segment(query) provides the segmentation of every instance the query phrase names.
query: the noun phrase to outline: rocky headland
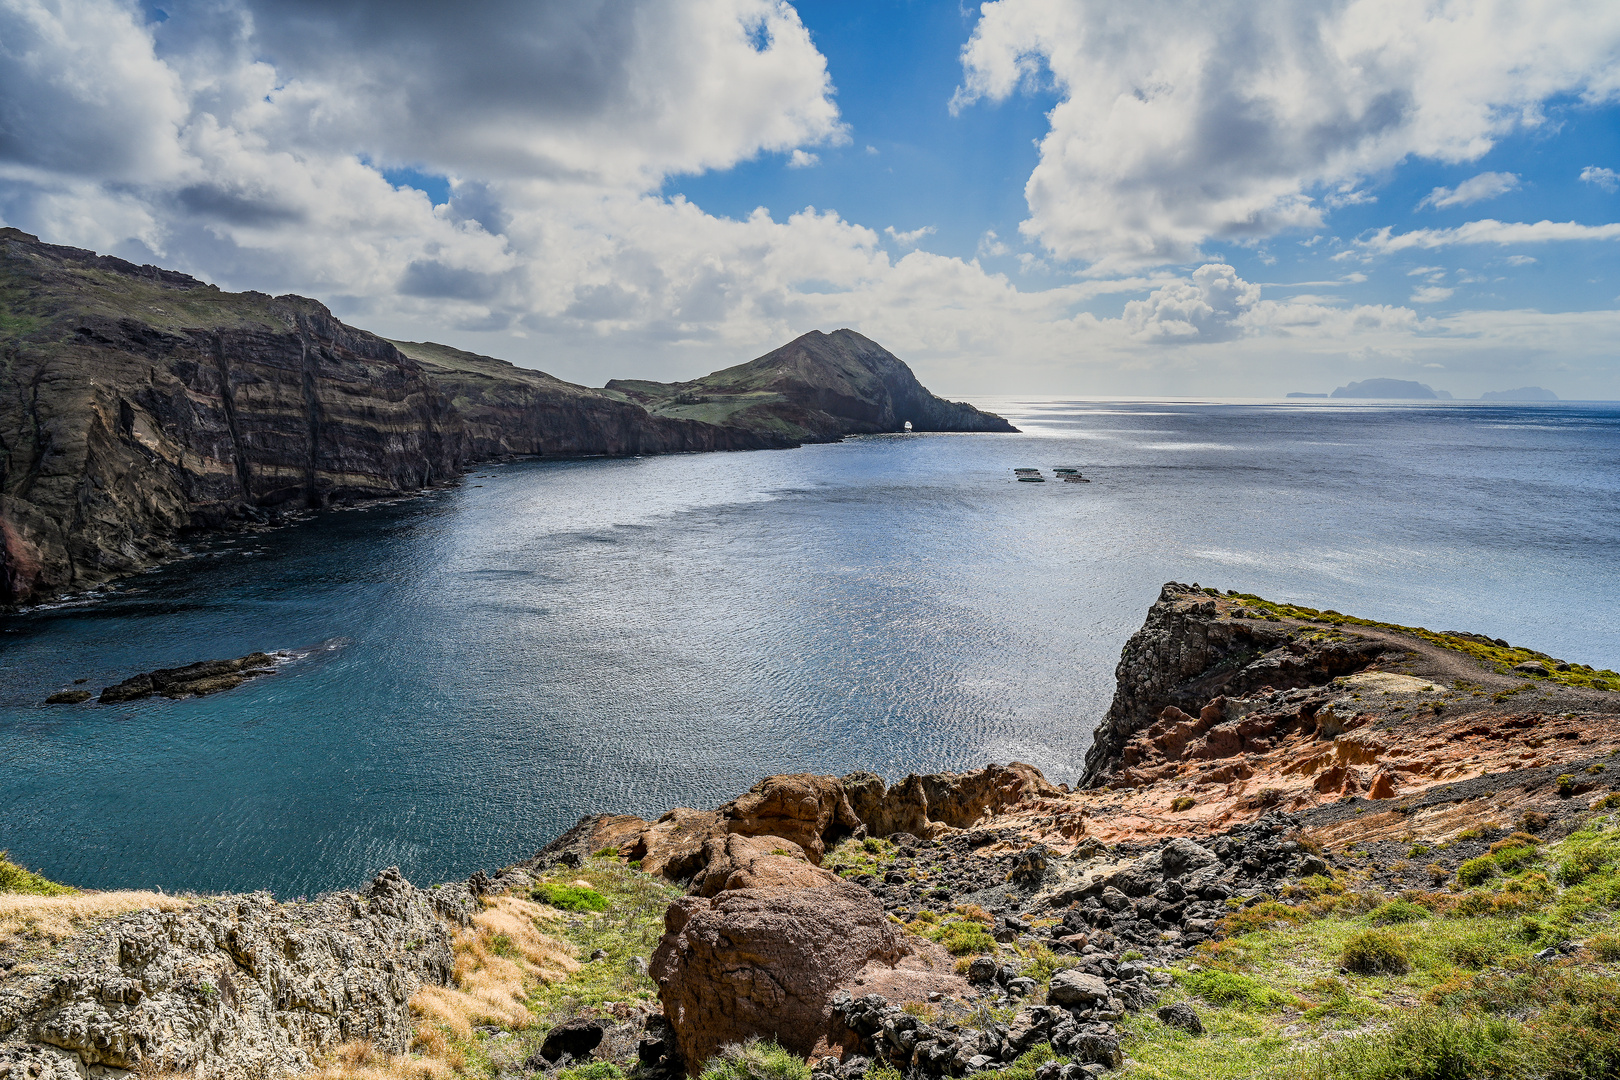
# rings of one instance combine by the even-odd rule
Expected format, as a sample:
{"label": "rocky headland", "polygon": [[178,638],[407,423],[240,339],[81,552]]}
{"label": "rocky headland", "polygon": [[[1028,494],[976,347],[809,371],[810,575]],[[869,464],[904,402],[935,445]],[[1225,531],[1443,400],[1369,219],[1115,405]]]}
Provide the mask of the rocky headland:
{"label": "rocky headland", "polygon": [[171,558],[185,534],[272,522],[313,507],[414,493],[453,481],[473,462],[517,456],[589,456],[780,448],[881,430],[1012,431],[1004,419],[932,396],[898,358],[853,331],[814,332],[759,359],[688,384],[633,383],[594,389],[435,343],[393,342],[340,322],[317,300],[224,291],[184,274],[48,243],[9,227],[0,230],[0,607],[28,604],[89,587]]}
{"label": "rocky headland", "polygon": [[0,1080],[59,1080],[169,1071],[211,1077],[621,1078],[881,1080],[999,1074],[1007,1080],[1072,1080],[1119,1070],[1141,1076],[1615,1076],[1620,1040],[1620,676],[1477,635],[1394,626],[1195,586],[1168,584],[1121,655],[1116,695],[1074,790],[1021,763],[887,781],[873,774],[770,776],[716,810],[673,809],[652,821],[613,813],[589,816],[524,862],[427,891],[386,870],[363,891],[289,903],[267,897],[73,892],[0,861]]}

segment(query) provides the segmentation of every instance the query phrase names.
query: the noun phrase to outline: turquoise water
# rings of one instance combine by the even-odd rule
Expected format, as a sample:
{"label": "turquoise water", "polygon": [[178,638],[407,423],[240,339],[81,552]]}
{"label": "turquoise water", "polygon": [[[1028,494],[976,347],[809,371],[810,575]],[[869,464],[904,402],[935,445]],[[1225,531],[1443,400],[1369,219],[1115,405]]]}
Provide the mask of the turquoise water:
{"label": "turquoise water", "polygon": [[[1019,758],[1071,780],[1110,697],[1117,654],[1165,580],[1193,581],[1438,629],[1475,629],[1581,662],[1620,667],[1620,407],[992,401],[1024,434],[878,436],[790,451],[514,464],[483,469],[462,488],[383,507],[326,514],[296,527],[213,545],[108,597],[0,621],[0,848],[57,878],[92,887],[258,888],[293,896],[356,883],[392,863],[416,881],[444,880],[525,857],[589,810],[654,814],[675,805],[714,806],[772,771],[871,769],[891,776]],[[45,708],[42,698],[82,677],[95,689],[142,670],[263,649],[297,652],[280,674],[209,699]],[[1013,483],[1013,467],[1082,466],[1092,485]]]}

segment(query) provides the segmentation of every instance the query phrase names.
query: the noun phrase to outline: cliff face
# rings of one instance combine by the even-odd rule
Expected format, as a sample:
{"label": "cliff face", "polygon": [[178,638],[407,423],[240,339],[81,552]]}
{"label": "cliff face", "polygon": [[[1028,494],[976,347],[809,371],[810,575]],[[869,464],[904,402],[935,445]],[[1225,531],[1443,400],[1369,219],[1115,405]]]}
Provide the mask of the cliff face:
{"label": "cliff face", "polygon": [[684,404],[693,394],[647,383],[657,392],[586,388],[497,360],[430,343],[394,343],[339,322],[320,303],[300,297],[226,293],[186,275],[41,242],[14,229],[0,229],[0,606],[31,603],[135,571],[171,556],[181,534],[338,502],[403,494],[453,479],[469,461],[516,455],[622,455],[789,447],[857,432],[897,430],[908,417],[921,430],[1014,430],[1002,419],[932,397],[892,355],[856,334],[810,335],[758,361],[709,376],[697,407]]}
{"label": "cliff face", "polygon": [[656,415],[697,419],[775,431],[800,442],[834,441],[847,434],[897,432],[909,421],[915,431],[1016,432],[1006,420],[963,403],[945,401],[926,390],[903,362],[876,343],[851,330],[841,329],[829,335],[815,330],[755,360],[688,382],[668,384],[625,380],[610,381],[607,386],[643,404]]}
{"label": "cliff face", "polygon": [[291,507],[315,507],[337,500],[399,494],[454,476],[465,455],[464,435],[444,395],[391,343],[341,324],[319,303],[301,298],[225,293],[183,275],[38,242],[13,230],[0,230],[0,565],[0,603],[26,602],[140,568],[171,553],[177,534]]}
{"label": "cliff face", "polygon": [[1116,671],[1116,694],[1088,752],[1081,784],[1088,787],[1103,784],[1120,765],[1123,750],[1135,733],[1152,725],[1166,707],[1174,706],[1195,715],[1218,694],[1237,698],[1262,687],[1283,690],[1322,685],[1338,676],[1363,669],[1387,647],[1384,643],[1350,634],[1340,641],[1303,643],[1295,640],[1290,626],[1263,620],[1231,619],[1229,602],[1219,602],[1198,588],[1169,582],[1151,608],[1143,625],[1126,644]]}

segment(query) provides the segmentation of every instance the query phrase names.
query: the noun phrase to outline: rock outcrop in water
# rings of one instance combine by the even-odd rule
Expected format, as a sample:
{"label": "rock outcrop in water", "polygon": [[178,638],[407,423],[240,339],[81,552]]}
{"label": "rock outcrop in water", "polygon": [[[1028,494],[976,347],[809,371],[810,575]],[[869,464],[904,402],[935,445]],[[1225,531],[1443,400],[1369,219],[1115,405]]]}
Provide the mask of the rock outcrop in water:
{"label": "rock outcrop in water", "polygon": [[415,492],[453,480],[472,461],[515,455],[616,455],[790,447],[859,432],[900,430],[906,420],[927,430],[1012,431],[1004,420],[929,395],[899,360],[857,334],[811,335],[754,363],[718,373],[694,410],[641,383],[635,392],[577,386],[528,369],[431,343],[394,343],[340,322],[319,302],[301,297],[223,292],[188,275],[58,246],[6,227],[0,237],[0,606],[32,603],[141,569],[177,554],[176,541],[188,532],[275,520],[292,511]]}
{"label": "rock outcrop in water", "polygon": [[133,676],[101,691],[98,700],[100,704],[114,704],[147,698],[156,695],[176,699],[192,696],[204,696],[236,688],[249,679],[275,673],[277,658],[261,651],[239,658],[197,662],[177,668],[157,670]]}

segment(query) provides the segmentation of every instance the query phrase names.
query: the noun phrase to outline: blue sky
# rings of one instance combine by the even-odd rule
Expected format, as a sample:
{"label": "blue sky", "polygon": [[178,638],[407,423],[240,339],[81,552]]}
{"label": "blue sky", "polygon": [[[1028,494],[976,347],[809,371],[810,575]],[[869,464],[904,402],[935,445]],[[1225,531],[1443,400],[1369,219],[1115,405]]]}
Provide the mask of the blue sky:
{"label": "blue sky", "polygon": [[85,0],[72,6],[20,0],[0,10],[0,97],[15,104],[0,124],[0,220],[51,239],[185,270],[230,288],[311,294],[353,323],[398,337],[436,339],[596,385],[613,375],[680,379],[755,356],[806,330],[850,326],[885,344],[947,394],[1270,395],[1380,376],[1418,380],[1463,396],[1539,383],[1566,397],[1620,399],[1620,5],[1594,0],[1388,5],[1369,0],[997,0],[983,4],[818,0],[487,0],[459,6],[400,6],[384,0]]}

